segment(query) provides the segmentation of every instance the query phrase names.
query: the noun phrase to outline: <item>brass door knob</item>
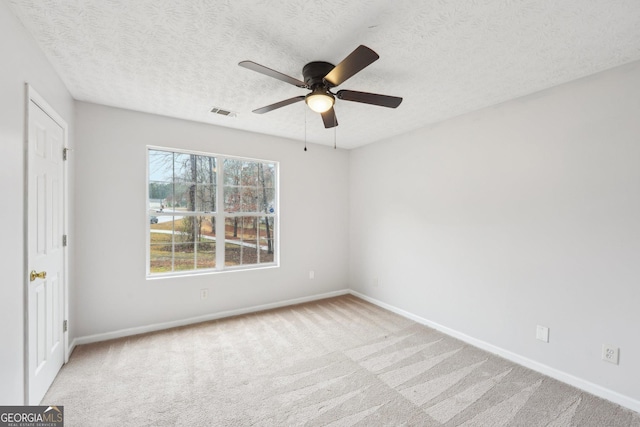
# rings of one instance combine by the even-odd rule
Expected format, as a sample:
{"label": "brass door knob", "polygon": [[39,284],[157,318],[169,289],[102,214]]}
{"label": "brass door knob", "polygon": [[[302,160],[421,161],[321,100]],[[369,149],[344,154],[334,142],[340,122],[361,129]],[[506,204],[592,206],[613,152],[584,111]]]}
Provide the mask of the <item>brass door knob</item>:
{"label": "brass door knob", "polygon": [[46,271],[37,272],[34,270],[33,269],[30,273],[30,281],[35,281],[36,278],[46,279]]}

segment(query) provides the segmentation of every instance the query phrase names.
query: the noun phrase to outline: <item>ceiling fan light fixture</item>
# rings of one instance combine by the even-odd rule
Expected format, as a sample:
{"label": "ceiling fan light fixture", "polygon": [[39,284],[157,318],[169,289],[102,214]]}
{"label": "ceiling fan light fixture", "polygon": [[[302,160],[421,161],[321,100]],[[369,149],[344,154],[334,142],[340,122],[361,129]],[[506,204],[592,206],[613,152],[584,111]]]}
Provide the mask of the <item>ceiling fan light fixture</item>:
{"label": "ceiling fan light fixture", "polygon": [[305,101],[310,108],[314,111],[318,113],[323,113],[329,110],[333,107],[335,100],[334,96],[327,92],[320,90],[314,90],[314,91],[305,96]]}

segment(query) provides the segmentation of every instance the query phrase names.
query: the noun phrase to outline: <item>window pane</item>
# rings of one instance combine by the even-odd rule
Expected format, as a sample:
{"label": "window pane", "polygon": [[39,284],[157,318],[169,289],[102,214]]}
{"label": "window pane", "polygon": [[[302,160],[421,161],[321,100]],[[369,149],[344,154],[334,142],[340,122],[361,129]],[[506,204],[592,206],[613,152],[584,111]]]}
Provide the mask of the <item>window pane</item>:
{"label": "window pane", "polygon": [[225,223],[225,265],[228,266],[241,265],[241,257],[242,241],[241,236],[242,234],[241,229],[242,225],[240,217],[235,217],[231,218],[226,218]]}
{"label": "window pane", "polygon": [[242,219],[243,229],[242,238],[243,242],[242,247],[242,265],[251,264],[257,264],[257,248],[258,226],[260,221],[260,217],[243,217]]}
{"label": "window pane", "polygon": [[241,209],[241,178],[242,162],[238,160],[226,159],[224,161],[224,181],[225,185],[224,190],[224,199],[225,203],[224,210],[226,212],[239,212]]}
{"label": "window pane", "polygon": [[195,162],[197,157],[196,155],[181,153],[174,153],[174,180],[177,182],[192,183],[196,183],[196,176],[197,166]]}
{"label": "window pane", "polygon": [[174,271],[194,270],[195,266],[195,258],[194,245],[191,243],[175,243],[174,246]]}
{"label": "window pane", "polygon": [[255,240],[252,240],[245,242],[245,246],[243,246],[242,255],[242,265],[257,264],[257,249],[255,244]]}
{"label": "window pane", "polygon": [[198,200],[199,196],[205,197],[204,193],[199,195],[197,182],[204,176],[207,175],[206,171],[200,170],[209,162],[203,162],[202,157],[194,154],[175,153],[174,161],[175,163],[175,182],[176,184],[175,195],[181,208],[185,208],[186,211],[191,212],[198,211]]}
{"label": "window pane", "polygon": [[275,259],[275,235],[274,218],[268,217],[262,217],[260,221],[259,238],[260,253],[259,262],[262,263],[272,263]]}
{"label": "window pane", "polygon": [[205,268],[214,268],[216,264],[216,249],[215,226],[215,218],[203,216],[198,218],[199,228],[199,242],[197,246],[197,263],[196,268],[200,269]]}
{"label": "window pane", "polygon": [[158,211],[164,210],[167,206],[168,200],[173,200],[173,186],[171,182],[153,181],[149,181],[149,210]]}
{"label": "window pane", "polygon": [[165,182],[170,183],[173,181],[173,153],[164,151],[153,150],[149,150],[149,181]]}
{"label": "window pane", "polygon": [[269,189],[265,188],[260,190],[258,196],[259,198],[258,211],[271,214],[275,213],[275,189]]}
{"label": "window pane", "polygon": [[254,187],[244,187],[241,191],[241,212],[256,212],[260,210],[258,206],[258,202],[259,202],[257,189]]}
{"label": "window pane", "polygon": [[224,159],[224,185],[235,185],[237,186],[241,184],[241,179],[240,181],[242,166],[242,161],[230,159]]}
{"label": "window pane", "polygon": [[149,236],[150,244],[150,273],[163,273],[173,271],[173,217],[161,216],[150,216],[150,232]]}
{"label": "window pane", "polygon": [[215,187],[210,184],[196,184],[196,210],[200,212],[215,212]]}
{"label": "window pane", "polygon": [[212,157],[204,156],[196,156],[196,161],[197,167],[196,178],[195,182],[200,183],[204,183],[214,185],[216,182],[216,159]]}
{"label": "window pane", "polygon": [[197,187],[195,183],[192,183],[188,185],[183,196],[184,200],[185,200],[184,207],[187,212],[193,212],[197,211],[196,207],[197,195]]}
{"label": "window pane", "polygon": [[226,240],[225,251],[225,265],[230,266],[236,265],[257,264],[257,247],[258,225],[260,218],[256,217],[235,217],[226,219],[225,228],[225,236]]}
{"label": "window pane", "polygon": [[173,258],[172,241],[172,235],[159,233],[152,230],[150,234],[150,273],[161,273],[173,271],[172,262]]}
{"label": "window pane", "polygon": [[173,153],[163,151],[149,150],[149,192],[148,209],[158,211],[163,210],[168,200],[173,199]]}
{"label": "window pane", "polygon": [[180,210],[185,211],[188,204],[189,189],[190,185],[185,183],[175,182],[174,187],[173,199],[167,201],[167,206],[175,210]]}
{"label": "window pane", "polygon": [[224,191],[224,204],[225,202],[224,211],[227,212],[241,212],[241,192],[240,187],[236,186],[225,186]]}
{"label": "window pane", "polygon": [[202,239],[198,245],[197,258],[197,264],[196,268],[201,269],[214,268],[216,264],[216,250],[215,241],[213,240]]}
{"label": "window pane", "polygon": [[261,164],[263,168],[262,172],[263,176],[261,179],[264,183],[265,188],[270,188],[274,189],[276,180],[275,169],[275,165],[266,163],[265,164]]}
{"label": "window pane", "polygon": [[201,237],[205,236],[211,240],[215,240],[215,216],[201,216],[198,220],[199,228]]}
{"label": "window pane", "polygon": [[177,243],[194,245],[194,243],[197,239],[197,232],[199,228],[199,221],[198,217],[192,216],[186,216],[174,222],[175,229],[174,230],[174,238]]}
{"label": "window pane", "polygon": [[241,177],[241,186],[256,186],[258,178],[258,163],[252,162],[245,162],[242,164]]}
{"label": "window pane", "polygon": [[275,260],[275,248],[273,239],[269,239],[261,244],[260,253],[260,263],[273,263]]}

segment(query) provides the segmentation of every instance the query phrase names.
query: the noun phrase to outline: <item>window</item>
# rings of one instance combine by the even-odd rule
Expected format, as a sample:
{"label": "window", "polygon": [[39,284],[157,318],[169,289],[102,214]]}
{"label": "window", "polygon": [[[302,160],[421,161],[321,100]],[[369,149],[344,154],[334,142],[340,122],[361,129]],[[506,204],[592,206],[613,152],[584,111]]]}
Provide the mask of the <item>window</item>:
{"label": "window", "polygon": [[278,222],[277,201],[277,162],[266,161],[156,148],[148,148],[148,251],[147,274],[151,276],[172,275],[187,273],[252,268],[277,265]]}

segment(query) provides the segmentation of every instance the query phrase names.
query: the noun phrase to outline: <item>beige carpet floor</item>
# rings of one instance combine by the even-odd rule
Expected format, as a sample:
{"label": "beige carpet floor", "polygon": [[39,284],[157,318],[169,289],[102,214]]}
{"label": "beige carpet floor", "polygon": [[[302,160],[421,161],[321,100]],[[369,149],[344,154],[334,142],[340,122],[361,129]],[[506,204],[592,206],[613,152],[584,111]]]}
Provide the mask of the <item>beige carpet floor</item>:
{"label": "beige carpet floor", "polygon": [[640,427],[640,414],[631,411],[478,349],[352,296],[344,296],[325,300],[106,342],[78,346],[46,395],[42,405],[64,405],[66,426],[375,426],[381,425],[450,426],[625,426]]}

